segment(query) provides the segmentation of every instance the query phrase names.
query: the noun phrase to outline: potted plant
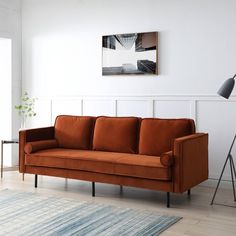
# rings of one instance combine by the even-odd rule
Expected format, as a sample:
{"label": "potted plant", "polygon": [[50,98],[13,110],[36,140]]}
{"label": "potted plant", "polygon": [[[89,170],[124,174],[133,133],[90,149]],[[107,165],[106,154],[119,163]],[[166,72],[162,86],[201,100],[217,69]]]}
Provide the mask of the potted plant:
{"label": "potted plant", "polygon": [[35,102],[37,98],[31,98],[29,97],[27,92],[24,92],[23,96],[21,98],[21,104],[17,105],[15,105],[15,109],[17,110],[19,115],[20,115],[21,119],[21,128],[25,128],[25,124],[28,117],[31,117],[36,116],[36,112],[34,110]]}

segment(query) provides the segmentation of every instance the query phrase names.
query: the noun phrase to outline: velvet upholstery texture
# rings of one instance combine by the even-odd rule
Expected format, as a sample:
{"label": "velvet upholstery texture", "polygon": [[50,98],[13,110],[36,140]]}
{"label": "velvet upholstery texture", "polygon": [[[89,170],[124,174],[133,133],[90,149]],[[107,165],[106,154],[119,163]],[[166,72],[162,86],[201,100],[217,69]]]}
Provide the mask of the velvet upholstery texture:
{"label": "velvet upholstery texture", "polygon": [[151,179],[133,177],[114,175],[102,173],[93,172],[76,170],[69,169],[55,168],[44,167],[36,166],[32,166],[26,165],[26,173],[51,176],[73,179],[76,179],[95,182],[113,184],[119,185],[136,187],[140,188],[157,190],[161,191],[172,192],[173,190],[173,185],[172,181],[155,180]]}
{"label": "velvet upholstery texture", "polygon": [[184,136],[189,135],[195,132],[195,128],[193,120],[189,119],[164,119],[150,118],[146,118],[142,120],[140,130],[139,153],[140,154],[148,155],[159,156],[163,153],[173,150],[174,139],[180,137]]}
{"label": "velvet upholstery texture", "polygon": [[208,147],[208,134],[202,133],[198,133],[192,135],[181,137],[176,139],[174,143],[174,147],[173,151],[174,161],[173,175],[174,183],[174,192],[182,193],[196,185],[202,182],[208,178],[208,149],[202,147]]}
{"label": "velvet upholstery texture", "polygon": [[19,169],[21,173],[39,174],[53,176],[84,180],[96,182],[107,183],[159,190],[169,192],[182,193],[202,182],[208,178],[208,134],[204,133],[195,133],[195,128],[193,120],[189,119],[144,119],[133,117],[99,117],[59,116],[56,120],[55,126],[35,129],[23,130],[19,132]]}
{"label": "velvet upholstery texture", "polygon": [[35,141],[26,143],[25,147],[24,148],[25,153],[28,154],[41,150],[45,149],[49,149],[58,147],[58,143],[57,143],[56,139],[48,139],[50,140]]}
{"label": "velvet upholstery texture", "polygon": [[82,150],[68,149],[47,149],[34,153],[30,155],[26,155],[26,165],[47,167],[72,169],[117,175],[128,176],[151,179],[167,180],[171,180],[171,170],[167,167],[162,165],[160,161],[160,157],[147,156],[143,156],[140,158],[138,154],[118,153],[111,152],[93,151]]}
{"label": "velvet upholstery texture", "polygon": [[170,152],[166,152],[162,154],[161,153],[160,159],[160,163],[161,161],[162,165],[167,166],[172,166],[174,163],[173,151],[168,151]]}
{"label": "velvet upholstery texture", "polygon": [[138,136],[139,128],[139,118],[133,117],[100,117],[97,118],[94,130],[93,146],[93,150],[106,151],[116,152],[131,153],[136,153],[137,151]]}
{"label": "velvet upholstery texture", "polygon": [[30,142],[43,140],[54,139],[54,126],[49,126],[51,127],[44,127],[40,128],[23,130],[19,131],[19,171],[23,173],[24,173],[25,169],[25,153],[24,148],[27,142]]}
{"label": "velvet upholstery texture", "polygon": [[55,138],[58,142],[58,146],[64,148],[85,149],[91,149],[91,144],[92,140],[93,130],[95,119],[94,117],[84,116],[77,116],[61,115],[56,118],[55,127]]}

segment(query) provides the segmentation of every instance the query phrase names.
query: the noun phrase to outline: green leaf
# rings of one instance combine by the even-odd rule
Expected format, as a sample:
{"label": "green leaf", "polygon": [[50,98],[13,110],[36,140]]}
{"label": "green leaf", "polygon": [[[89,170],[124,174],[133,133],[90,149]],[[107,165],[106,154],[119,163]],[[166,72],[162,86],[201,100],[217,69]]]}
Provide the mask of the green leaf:
{"label": "green leaf", "polygon": [[27,92],[25,91],[22,96],[21,99],[21,104],[17,105],[14,106],[14,107],[18,112],[19,115],[26,118],[27,117],[31,117],[36,115],[35,111],[34,110],[34,105],[37,98],[31,98],[29,97]]}

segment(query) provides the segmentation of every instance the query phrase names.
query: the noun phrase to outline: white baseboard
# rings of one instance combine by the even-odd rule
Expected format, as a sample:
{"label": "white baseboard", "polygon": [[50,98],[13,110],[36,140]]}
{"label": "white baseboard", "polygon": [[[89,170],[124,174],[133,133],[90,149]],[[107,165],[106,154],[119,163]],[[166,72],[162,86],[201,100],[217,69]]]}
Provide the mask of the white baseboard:
{"label": "white baseboard", "polygon": [[19,170],[19,167],[17,166],[12,166],[10,167],[3,167],[3,171],[15,171]]}

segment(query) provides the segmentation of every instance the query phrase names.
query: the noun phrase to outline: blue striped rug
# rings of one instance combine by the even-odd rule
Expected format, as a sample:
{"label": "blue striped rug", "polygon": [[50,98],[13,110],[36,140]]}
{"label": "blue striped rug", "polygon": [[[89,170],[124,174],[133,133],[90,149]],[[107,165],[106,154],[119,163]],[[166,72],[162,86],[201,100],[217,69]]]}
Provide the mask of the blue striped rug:
{"label": "blue striped rug", "polygon": [[2,190],[0,193],[0,235],[34,236],[61,235],[65,236],[70,235],[87,235],[91,236],[104,235],[112,235],[116,236],[127,235],[131,236],[134,235],[141,236],[145,235],[150,236],[159,234],[182,218],[181,217],[169,216],[165,216],[152,212],[131,209],[90,202],[82,202],[72,199],[62,198],[54,196],[44,196],[36,193],[24,192],[20,192],[9,190]]}

